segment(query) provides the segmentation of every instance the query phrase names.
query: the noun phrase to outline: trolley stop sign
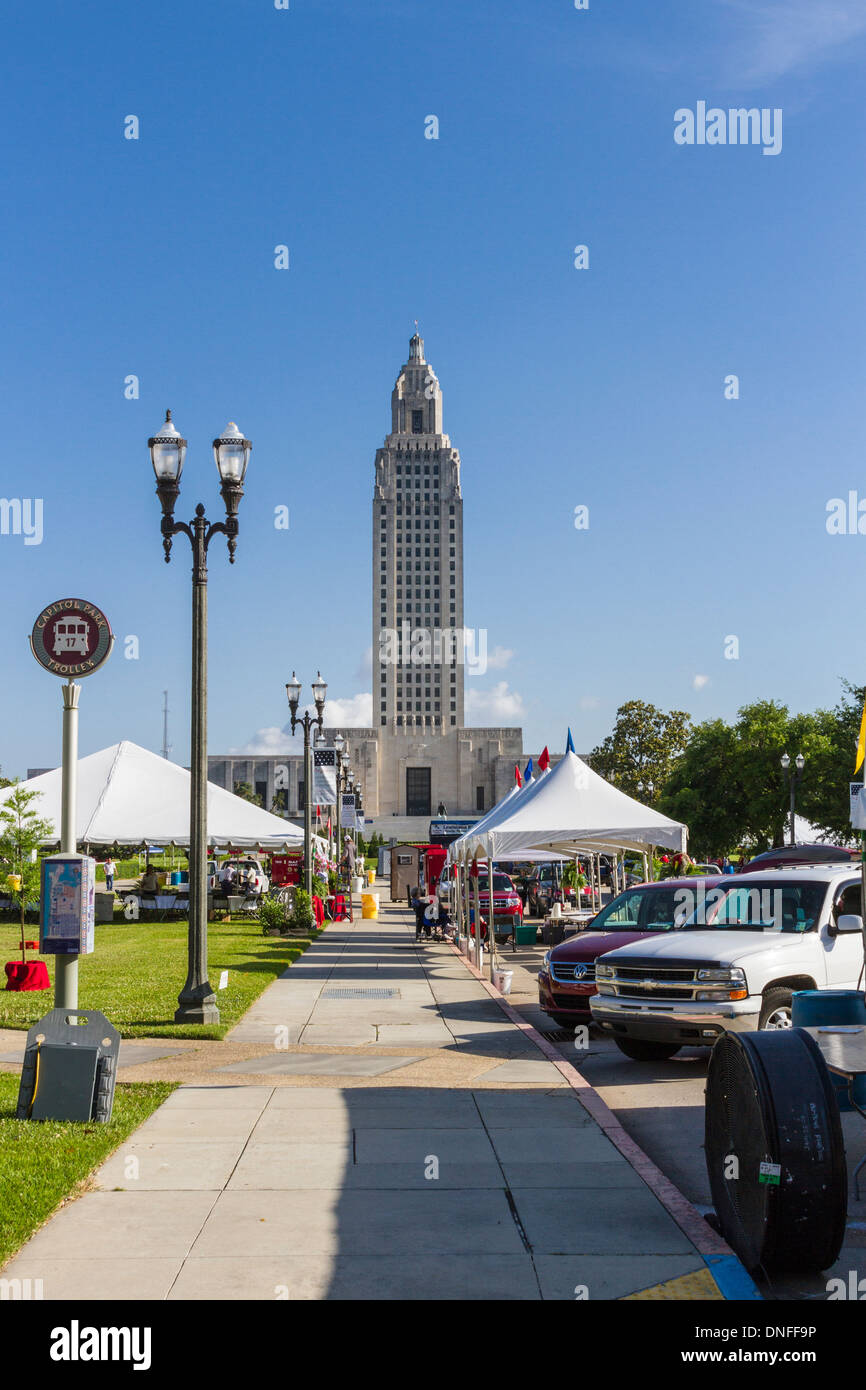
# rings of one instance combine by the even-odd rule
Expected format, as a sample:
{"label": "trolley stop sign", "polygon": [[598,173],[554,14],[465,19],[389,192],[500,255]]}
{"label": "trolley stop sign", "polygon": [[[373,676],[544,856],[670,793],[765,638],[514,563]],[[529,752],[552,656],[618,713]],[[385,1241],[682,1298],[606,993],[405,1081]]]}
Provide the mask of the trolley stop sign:
{"label": "trolley stop sign", "polygon": [[49,605],[37,618],[30,637],[30,644],[34,655],[43,667],[54,674],[66,678],[87,676],[99,668],[110,656],[115,641],[107,618],[95,605],[81,599],[65,599]]}

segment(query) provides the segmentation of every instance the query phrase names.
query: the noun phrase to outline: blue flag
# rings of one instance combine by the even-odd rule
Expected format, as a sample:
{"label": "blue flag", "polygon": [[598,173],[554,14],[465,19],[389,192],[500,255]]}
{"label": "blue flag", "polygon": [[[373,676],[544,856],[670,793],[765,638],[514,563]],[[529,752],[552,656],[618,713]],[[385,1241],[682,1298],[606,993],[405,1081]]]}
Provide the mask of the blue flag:
{"label": "blue flag", "polygon": [[575,753],[575,750],[572,737],[572,733],[569,727],[568,731],[568,735],[566,751],[567,752]]}
{"label": "blue flag", "polygon": [[524,782],[528,783],[532,780],[533,774],[533,760],[530,758],[524,774]]}

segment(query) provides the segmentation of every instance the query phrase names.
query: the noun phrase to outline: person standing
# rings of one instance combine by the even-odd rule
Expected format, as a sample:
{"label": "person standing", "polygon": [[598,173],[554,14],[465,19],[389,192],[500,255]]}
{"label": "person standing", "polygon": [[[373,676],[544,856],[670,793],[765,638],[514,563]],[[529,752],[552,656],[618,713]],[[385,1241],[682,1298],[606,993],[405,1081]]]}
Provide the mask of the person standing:
{"label": "person standing", "polygon": [[114,887],[114,878],[116,874],[116,864],[111,855],[104,863],[103,867],[105,876],[106,887],[106,891],[113,893]]}

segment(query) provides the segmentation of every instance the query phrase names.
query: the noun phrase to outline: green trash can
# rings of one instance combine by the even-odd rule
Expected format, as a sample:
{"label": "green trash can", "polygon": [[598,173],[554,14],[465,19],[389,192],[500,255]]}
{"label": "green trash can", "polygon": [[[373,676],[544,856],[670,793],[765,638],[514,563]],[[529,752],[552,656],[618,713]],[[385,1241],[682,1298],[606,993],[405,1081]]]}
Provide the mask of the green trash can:
{"label": "green trash can", "polygon": [[523,924],[515,928],[515,944],[518,946],[535,945],[537,938],[537,924],[532,923],[528,924]]}

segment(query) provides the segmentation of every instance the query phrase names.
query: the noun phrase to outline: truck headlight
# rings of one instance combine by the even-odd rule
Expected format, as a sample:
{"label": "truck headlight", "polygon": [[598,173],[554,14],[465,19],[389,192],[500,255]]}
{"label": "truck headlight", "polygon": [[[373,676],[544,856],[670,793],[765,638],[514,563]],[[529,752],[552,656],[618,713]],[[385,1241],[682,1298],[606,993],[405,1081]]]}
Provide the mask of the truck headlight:
{"label": "truck headlight", "polygon": [[696,974],[696,980],[700,982],[745,986],[746,980],[744,971],[737,967],[724,967],[720,968],[703,968],[698,970]]}
{"label": "truck headlight", "polygon": [[716,987],[696,991],[695,996],[696,1001],[722,1001],[741,1000],[748,997],[748,990],[744,971],[739,967],[703,968],[696,973],[696,980]]}
{"label": "truck headlight", "polygon": [[611,965],[606,965],[599,962],[596,967],[596,980],[613,980],[615,975],[615,968]]}

